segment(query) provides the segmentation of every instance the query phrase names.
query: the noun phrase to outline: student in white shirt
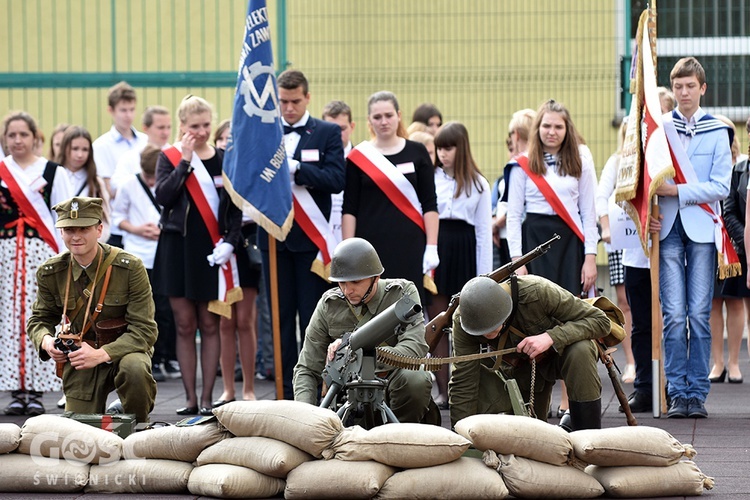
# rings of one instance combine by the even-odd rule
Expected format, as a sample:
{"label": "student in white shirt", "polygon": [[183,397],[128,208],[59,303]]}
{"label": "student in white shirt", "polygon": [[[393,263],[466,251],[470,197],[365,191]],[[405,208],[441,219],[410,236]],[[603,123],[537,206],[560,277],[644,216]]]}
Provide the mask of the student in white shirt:
{"label": "student in white shirt", "polygon": [[[162,149],[169,144],[169,140],[172,132],[172,121],[170,113],[166,107],[160,106],[148,106],[142,116],[142,130],[147,135],[147,144],[154,144],[158,146]],[[110,191],[115,196],[120,185],[129,180],[136,174],[141,172],[141,153],[146,146],[146,142],[138,147],[130,150],[122,155],[118,161],[110,180]]]}
{"label": "student in white shirt", "polygon": [[[103,179],[108,190],[113,194],[110,187],[110,180],[115,170],[117,163],[122,155],[131,150],[141,151],[147,142],[147,135],[137,131],[132,126],[135,114],[136,100],[135,89],[122,80],[108,90],[108,105],[107,110],[112,117],[113,124],[110,130],[99,137],[93,142],[94,154],[94,160],[97,166],[98,173]],[[121,247],[121,233],[119,228],[113,227],[109,243]]]}
{"label": "student in white shirt", "polygon": [[[471,154],[468,132],[464,125],[458,122],[448,122],[439,129],[435,138],[438,168],[434,171],[439,216],[438,253],[440,263],[435,270],[434,280],[438,291],[428,309],[431,318],[445,310],[452,295],[459,293],[466,282],[480,274],[489,273],[492,269],[492,245],[491,222],[492,214],[490,185],[482,175]],[[448,370],[446,366],[437,374],[438,396],[435,402],[440,405],[447,403]],[[442,357],[448,356],[448,338],[444,337],[435,349],[435,356]]]}
{"label": "student in white shirt", "polygon": [[99,240],[106,243],[110,235],[111,219],[110,197],[104,182],[97,174],[98,170],[94,160],[94,156],[92,152],[92,138],[88,130],[83,127],[74,125],[66,128],[61,141],[56,161],[64,167],[74,196],[102,198],[103,218],[103,229]]}
{"label": "student in white shirt", "polygon": [[[148,144],[141,154],[141,171],[137,174],[131,174],[130,178],[121,185],[112,206],[112,223],[121,229],[123,248],[128,252],[140,258],[143,262],[153,287],[153,269],[160,231],[159,223],[161,208],[155,200],[155,189],[156,181],[155,170],[157,161],[162,148],[155,144]],[[156,381],[179,377],[176,359],[176,335],[173,314],[168,297],[154,292],[155,316],[159,333],[155,346],[152,361],[152,373]]]}

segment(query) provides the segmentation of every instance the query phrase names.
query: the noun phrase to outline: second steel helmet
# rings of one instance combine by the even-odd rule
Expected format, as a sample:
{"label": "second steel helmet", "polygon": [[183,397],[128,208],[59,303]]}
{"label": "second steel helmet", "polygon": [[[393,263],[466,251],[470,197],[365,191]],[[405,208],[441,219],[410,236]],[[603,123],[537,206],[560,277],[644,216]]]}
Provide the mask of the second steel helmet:
{"label": "second steel helmet", "polygon": [[335,249],[332,257],[330,271],[330,281],[335,282],[357,281],[363,279],[381,275],[384,270],[378,255],[372,244],[365,239],[354,237],[342,241]]}
{"label": "second steel helmet", "polygon": [[472,279],[465,284],[460,293],[460,320],[461,326],[466,333],[476,336],[481,336],[492,332],[499,328],[507,319],[512,312],[513,304],[509,294],[491,278],[484,276],[480,276]]}

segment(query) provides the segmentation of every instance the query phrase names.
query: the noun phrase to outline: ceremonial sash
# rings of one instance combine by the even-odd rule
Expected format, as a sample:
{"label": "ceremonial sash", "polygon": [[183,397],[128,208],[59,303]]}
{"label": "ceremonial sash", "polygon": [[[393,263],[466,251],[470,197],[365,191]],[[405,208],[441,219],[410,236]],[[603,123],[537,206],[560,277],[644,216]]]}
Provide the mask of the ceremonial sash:
{"label": "ceremonial sash", "polygon": [[[421,205],[415,188],[395,166],[368,141],[363,141],[351,150],[347,158],[372,180],[398,210],[425,232],[424,220]],[[425,273],[423,283],[424,288],[432,293],[437,295],[437,289],[432,276]]]}
{"label": "ceremonial sash", "polygon": [[41,193],[32,191],[24,180],[18,180],[15,173],[2,161],[0,161],[0,177],[7,185],[13,199],[19,207],[18,237],[23,237],[24,232],[21,224],[28,225],[37,230],[41,238],[52,248],[55,253],[59,253],[59,244],[55,234],[54,225],[50,210],[47,206]]}
{"label": "ceremonial sash", "polygon": [[581,228],[576,224],[575,220],[566,207],[544,177],[531,171],[528,160],[528,156],[525,153],[516,157],[515,160],[528,176],[535,184],[546,200],[557,214],[576,235],[582,242],[586,242]]}
{"label": "ceremonial sash", "polygon": [[[214,245],[218,243],[221,238],[218,220],[219,197],[212,178],[209,174],[198,155],[194,153],[190,163],[193,168],[192,175],[188,175],[185,181],[185,185],[191,198],[195,204]],[[209,311],[231,318],[231,304],[242,299],[242,292],[239,284],[236,257],[233,253],[225,265],[219,266],[218,271],[219,282],[218,287],[218,300],[209,301]],[[182,158],[181,152],[178,144],[162,150],[174,167],[178,166]]]}
{"label": "ceremonial sash", "polygon": [[[741,275],[741,266],[737,255],[724,224],[723,219],[720,215],[716,214],[708,203],[701,203],[697,205],[708,214],[714,223],[714,239],[717,251],[719,279]],[[678,135],[678,130],[673,120],[665,118],[663,123],[675,172],[674,183],[679,184],[695,183],[699,182],[695,171]],[[713,130],[727,127],[722,124],[724,126],[709,128]],[[702,130],[698,133],[708,130]]]}
{"label": "ceremonial sash", "polygon": [[371,179],[393,204],[400,211],[410,220],[416,224],[424,233],[425,229],[424,221],[420,202],[414,187],[398,169],[368,141],[364,141],[352,149],[347,159],[351,161]]}
{"label": "ceremonial sash", "polygon": [[316,246],[319,250],[310,270],[324,279],[328,280],[330,276],[330,268],[331,256],[336,245],[330,224],[306,188],[292,183],[292,189],[294,213],[294,219],[305,234]]}

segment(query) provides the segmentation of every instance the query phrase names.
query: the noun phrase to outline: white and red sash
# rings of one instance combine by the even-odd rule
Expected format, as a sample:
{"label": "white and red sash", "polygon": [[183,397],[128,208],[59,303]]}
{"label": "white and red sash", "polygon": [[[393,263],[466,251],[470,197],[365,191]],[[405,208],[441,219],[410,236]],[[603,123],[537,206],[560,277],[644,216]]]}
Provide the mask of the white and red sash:
{"label": "white and red sash", "polygon": [[[401,212],[425,233],[425,227],[422,209],[416,190],[409,180],[381,153],[368,141],[363,141],[351,150],[347,158],[353,162],[361,171],[371,179],[393,204]],[[438,291],[433,280],[434,270],[428,275],[424,275],[423,287],[435,295]]]}
{"label": "white and red sash", "polygon": [[398,169],[368,141],[364,141],[354,147],[347,158],[351,161],[371,179],[394,205],[410,220],[416,224],[424,233],[425,229],[420,200],[414,187]]}
{"label": "white and red sash", "polygon": [[330,278],[330,266],[332,254],[336,246],[336,242],[329,222],[305,187],[292,183],[292,189],[294,213],[294,219],[305,234],[316,246],[319,250],[318,254],[313,262],[310,270],[326,280]]}
{"label": "white and red sash", "polygon": [[557,194],[548,183],[544,176],[539,175],[531,171],[527,154],[523,153],[515,158],[515,160],[533,182],[556,213],[576,235],[583,242],[586,242],[581,228]]}
{"label": "white and red sash", "polygon": [[[724,224],[723,219],[720,215],[716,214],[708,203],[701,203],[697,205],[708,214],[714,223],[714,238],[717,251],[719,279],[741,275],[741,266],[737,255]],[[671,117],[663,119],[663,127],[666,135],[672,161],[675,171],[674,184],[686,184],[699,182],[693,166],[678,135],[676,126]]]}
{"label": "white and red sash", "polygon": [[[219,197],[213,179],[208,172],[197,154],[193,154],[191,161],[193,172],[185,179],[185,185],[190,196],[198,209],[200,215],[215,246],[221,238],[218,221]],[[239,284],[236,257],[233,253],[228,262],[218,269],[219,282],[218,289],[218,300],[209,301],[209,311],[231,318],[231,304],[242,299],[242,292]],[[169,160],[176,169],[182,158],[180,143],[176,144],[163,150]]]}
{"label": "white and red sash", "polygon": [[31,189],[19,170],[13,165],[7,165],[4,161],[0,161],[0,177],[7,186],[19,209],[19,218],[17,222],[17,237],[23,238],[25,225],[30,226],[36,230],[44,241],[52,248],[55,253],[59,253],[60,245],[56,233],[52,216],[50,210],[47,206],[41,193]]}
{"label": "white and red sash", "polygon": [[[15,264],[13,274],[13,295],[26,297],[25,285],[27,281],[25,230],[27,226],[36,229],[41,238],[50,246],[55,253],[59,252],[60,244],[55,230],[52,216],[50,210],[47,206],[41,193],[31,188],[20,168],[12,163],[0,162],[0,177],[7,187],[14,201],[18,207],[18,218],[7,225],[6,228],[15,227],[16,237]],[[26,372],[26,305],[25,298],[21,298],[19,310],[13,310],[13,317],[19,318],[20,344],[20,389],[25,390]],[[21,290],[17,289],[20,282]]]}

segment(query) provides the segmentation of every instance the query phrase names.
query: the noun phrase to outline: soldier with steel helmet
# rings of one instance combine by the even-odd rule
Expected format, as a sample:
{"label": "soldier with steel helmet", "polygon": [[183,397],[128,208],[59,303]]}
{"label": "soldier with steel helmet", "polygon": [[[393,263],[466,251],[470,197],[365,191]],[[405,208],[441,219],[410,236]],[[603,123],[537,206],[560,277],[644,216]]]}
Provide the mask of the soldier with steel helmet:
{"label": "soldier with steel helmet", "polygon": [[532,376],[531,359],[535,360],[534,401],[533,410],[538,419],[546,420],[553,386],[557,380],[565,380],[570,400],[568,431],[601,427],[601,381],[597,371],[598,349],[590,340],[606,336],[610,330],[610,322],[604,312],[581,300],[563,288],[542,277],[525,275],[500,284],[487,277],[476,277],[465,284],[460,295],[460,304],[454,317],[452,342],[455,356],[475,354],[488,347],[493,350],[515,348],[516,352],[503,356],[501,360],[486,358],[455,363],[449,386],[451,424],[471,415],[485,413],[512,413],[511,401],[505,385],[497,370],[507,379],[515,379],[525,402],[530,400]]}
{"label": "soldier with steel helmet", "polygon": [[[319,401],[322,373],[327,360],[332,358],[344,334],[353,331],[396,302],[405,295],[415,302],[420,303],[419,294],[416,287],[412,282],[402,279],[380,279],[384,269],[376,251],[368,241],[360,238],[350,238],[339,244],[332,255],[330,280],[339,285],[327,291],[318,302],[306,331],[303,347],[294,370],[293,384],[295,400],[317,405]],[[388,381],[387,404],[401,422],[421,422],[427,414],[431,399],[431,378],[427,372],[393,368],[383,365],[377,368],[383,370]],[[420,312],[399,336],[388,339],[386,348],[393,353],[417,358],[426,356],[428,348],[424,338],[424,319]]]}

